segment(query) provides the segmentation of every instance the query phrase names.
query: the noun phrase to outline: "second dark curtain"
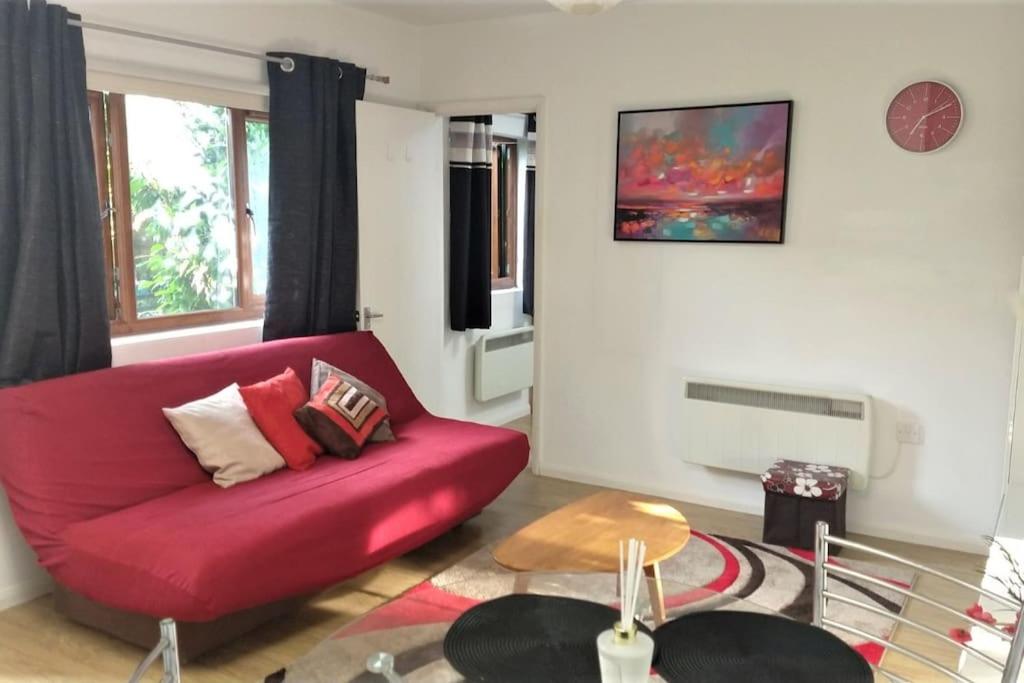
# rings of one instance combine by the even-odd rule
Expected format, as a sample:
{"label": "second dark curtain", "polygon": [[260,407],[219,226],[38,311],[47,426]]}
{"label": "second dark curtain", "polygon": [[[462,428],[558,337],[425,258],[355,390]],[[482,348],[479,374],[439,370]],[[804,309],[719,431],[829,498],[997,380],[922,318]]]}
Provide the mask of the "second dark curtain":
{"label": "second dark curtain", "polygon": [[366,70],[331,59],[288,53],[277,53],[273,56],[292,58],[296,68],[288,73],[275,63],[268,64],[270,107],[269,274],[263,340],[356,330],[357,326],[356,304],[358,245],[355,102],[365,95]]}
{"label": "second dark curtain", "polygon": [[491,325],[491,193],[492,116],[452,117],[449,128],[450,273],[449,292],[450,324],[451,330],[489,329]]}
{"label": "second dark curtain", "polygon": [[69,14],[65,8],[38,0],[0,0],[0,237],[0,387],[110,366],[111,353],[99,204],[87,100],[85,58],[81,29],[67,26]]}
{"label": "second dark curtain", "polygon": [[536,193],[536,138],[537,126],[535,113],[527,113],[527,162],[525,178],[524,262],[523,267],[523,313],[534,316],[534,278],[535,256],[535,215]]}

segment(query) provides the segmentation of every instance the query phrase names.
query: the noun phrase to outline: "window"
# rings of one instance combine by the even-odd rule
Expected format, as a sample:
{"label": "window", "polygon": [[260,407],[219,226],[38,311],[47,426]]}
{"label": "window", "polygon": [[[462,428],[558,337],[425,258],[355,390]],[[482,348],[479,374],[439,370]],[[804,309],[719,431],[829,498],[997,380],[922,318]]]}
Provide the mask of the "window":
{"label": "window", "polygon": [[101,201],[112,332],[118,335],[261,317],[266,287],[269,138],[268,122],[264,113],[145,96],[91,92],[89,98]]}
{"label": "window", "polygon": [[491,272],[492,290],[506,289],[516,287],[516,239],[518,227],[517,218],[517,198],[518,164],[517,144],[515,140],[496,138],[492,153],[491,250]]}

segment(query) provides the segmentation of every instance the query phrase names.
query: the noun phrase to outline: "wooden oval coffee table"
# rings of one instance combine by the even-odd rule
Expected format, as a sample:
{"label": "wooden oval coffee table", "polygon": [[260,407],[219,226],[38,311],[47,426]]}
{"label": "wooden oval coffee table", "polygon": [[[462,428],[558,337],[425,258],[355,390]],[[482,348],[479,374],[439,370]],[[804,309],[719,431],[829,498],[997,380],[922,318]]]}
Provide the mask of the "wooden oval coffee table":
{"label": "wooden oval coffee table", "polygon": [[[679,552],[690,539],[690,528],[686,519],[678,509],[663,500],[621,491],[604,491],[567,505],[531,523],[502,542],[493,552],[494,559],[503,567],[519,572],[619,572],[619,542],[633,537],[646,542],[645,570],[654,622],[659,625],[665,621],[665,611],[659,563]],[[518,592],[525,591],[528,575],[516,579]]]}

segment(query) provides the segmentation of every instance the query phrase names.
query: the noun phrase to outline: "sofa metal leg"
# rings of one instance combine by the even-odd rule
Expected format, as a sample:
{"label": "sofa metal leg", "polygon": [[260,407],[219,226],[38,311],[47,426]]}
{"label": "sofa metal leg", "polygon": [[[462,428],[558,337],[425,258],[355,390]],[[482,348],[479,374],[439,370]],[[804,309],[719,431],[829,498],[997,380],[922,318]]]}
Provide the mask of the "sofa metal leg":
{"label": "sofa metal leg", "polygon": [[149,668],[158,658],[162,658],[163,669],[164,673],[160,683],[181,683],[177,633],[175,622],[171,619],[162,619],[159,624],[161,637],[158,643],[146,656],[129,679],[129,683],[138,683]]}
{"label": "sofa metal leg", "polygon": [[395,663],[394,656],[385,652],[377,652],[367,659],[366,667],[368,672],[383,676],[390,683],[404,683],[404,679],[394,671],[394,667]]}

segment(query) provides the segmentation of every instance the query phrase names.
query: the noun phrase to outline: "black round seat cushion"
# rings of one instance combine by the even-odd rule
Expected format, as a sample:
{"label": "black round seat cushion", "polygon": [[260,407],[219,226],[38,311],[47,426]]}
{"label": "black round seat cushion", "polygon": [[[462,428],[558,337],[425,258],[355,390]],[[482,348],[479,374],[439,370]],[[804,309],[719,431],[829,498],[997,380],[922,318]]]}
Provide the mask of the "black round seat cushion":
{"label": "black round seat cushion", "polygon": [[495,599],[470,608],[453,623],[444,639],[444,653],[451,666],[471,682],[534,683],[545,681],[600,683],[601,679],[596,643],[597,635],[611,627],[619,618],[619,611],[593,602],[563,597],[523,594],[516,594]]}
{"label": "black round seat cushion", "polygon": [[709,611],[684,616],[663,625],[654,632],[659,655],[655,668],[668,682],[735,683],[739,682],[776,683],[873,683],[871,667],[862,656],[833,634],[813,626],[777,616],[739,611]]}

